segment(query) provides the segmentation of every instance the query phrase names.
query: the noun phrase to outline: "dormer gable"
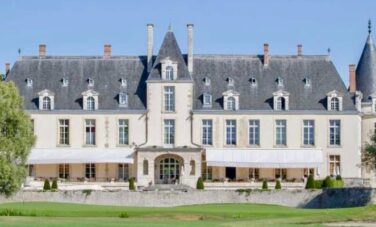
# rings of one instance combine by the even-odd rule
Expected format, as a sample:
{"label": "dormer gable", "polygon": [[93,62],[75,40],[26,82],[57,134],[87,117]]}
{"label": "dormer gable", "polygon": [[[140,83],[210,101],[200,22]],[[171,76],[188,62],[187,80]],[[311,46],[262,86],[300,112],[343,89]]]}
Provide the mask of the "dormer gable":
{"label": "dormer gable", "polygon": [[329,111],[342,111],[343,103],[343,94],[337,91],[338,90],[334,90],[327,93],[327,107]]}
{"label": "dormer gable", "polygon": [[282,90],[279,90],[273,93],[273,109],[276,110],[280,111],[289,110],[289,99],[290,93],[286,91]]}
{"label": "dormer gable", "polygon": [[178,65],[176,61],[173,61],[168,57],[161,60],[161,75],[163,80],[175,80],[177,79],[178,71]]}
{"label": "dormer gable", "polygon": [[51,91],[47,89],[41,90],[43,91],[38,92],[39,100],[39,109],[42,110],[53,110],[54,108],[54,96],[55,96],[54,92]]}
{"label": "dormer gable", "polygon": [[83,109],[86,110],[97,110],[98,108],[98,99],[99,93],[91,89],[88,90],[83,92],[82,91]]}
{"label": "dormer gable", "polygon": [[233,90],[228,90],[222,93],[223,97],[223,104],[224,110],[235,111],[239,109],[239,93]]}

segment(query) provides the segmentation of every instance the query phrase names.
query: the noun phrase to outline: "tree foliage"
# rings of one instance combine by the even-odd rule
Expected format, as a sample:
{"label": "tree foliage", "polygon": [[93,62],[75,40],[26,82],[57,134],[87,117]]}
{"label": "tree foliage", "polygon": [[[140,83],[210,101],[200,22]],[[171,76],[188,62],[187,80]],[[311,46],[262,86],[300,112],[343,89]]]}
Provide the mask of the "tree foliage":
{"label": "tree foliage", "polygon": [[314,177],[313,175],[309,175],[307,180],[306,187],[304,188],[309,189],[314,189],[315,187],[315,182]]}
{"label": "tree foliage", "polygon": [[363,161],[362,163],[367,166],[375,166],[376,162],[376,133],[370,137],[370,141],[366,143],[364,152],[363,153]]}
{"label": "tree foliage", "polygon": [[202,177],[199,177],[197,181],[196,188],[196,189],[201,190],[205,189],[204,188],[204,183]]}
{"label": "tree foliage", "polygon": [[23,100],[13,82],[0,82],[0,192],[8,196],[14,192],[18,191],[26,175],[26,169],[25,167],[28,154],[35,140],[33,133],[31,121],[29,115],[23,110]]}

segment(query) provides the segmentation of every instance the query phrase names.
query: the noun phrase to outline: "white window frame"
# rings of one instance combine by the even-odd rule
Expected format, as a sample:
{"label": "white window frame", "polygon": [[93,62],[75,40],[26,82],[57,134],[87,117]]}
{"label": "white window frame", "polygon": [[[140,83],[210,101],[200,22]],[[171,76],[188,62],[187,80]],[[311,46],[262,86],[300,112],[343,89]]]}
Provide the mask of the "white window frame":
{"label": "white window frame", "polygon": [[174,112],[175,110],[175,87],[173,86],[164,86],[164,111],[167,112]]}
{"label": "white window frame", "polygon": [[287,121],[283,119],[278,119],[276,120],[275,121],[275,145],[278,146],[287,146]]}
{"label": "white window frame", "polygon": [[[327,94],[327,109],[330,111],[342,111],[343,109],[343,97],[342,93],[337,92],[339,91],[334,90],[328,93]],[[333,102],[334,98],[336,100],[338,100],[338,104],[334,104]]]}
{"label": "white window frame", "polygon": [[211,119],[203,119],[202,122],[202,144],[205,145],[213,145],[213,120]]}
{"label": "white window frame", "polygon": [[124,92],[120,92],[119,95],[119,106],[122,107],[128,107],[128,94]]}
{"label": "white window frame", "polygon": [[94,178],[96,178],[96,174],[97,176],[96,171],[97,173],[96,168],[96,164],[94,163],[86,163],[85,166],[85,178],[89,179]]}
{"label": "white window frame", "polygon": [[260,146],[260,120],[256,119],[250,119],[248,122],[248,144],[254,146]]}
{"label": "white window frame", "polygon": [[[330,176],[334,176],[341,175],[341,156],[336,154],[330,154],[328,157],[328,162],[329,166],[328,167],[328,171]],[[332,170],[332,166],[333,164],[333,168]],[[338,161],[337,159],[338,156]]]}
{"label": "white window frame", "polygon": [[[341,127],[342,125],[341,120],[337,119],[332,119],[330,120],[329,121],[329,145],[332,146],[341,146],[342,141],[341,138],[342,135],[341,131]],[[340,124],[335,124],[338,123]]]}
{"label": "white window frame", "polygon": [[127,163],[119,163],[118,162],[117,177],[120,180],[127,181],[129,178],[129,164]]}
{"label": "white window frame", "polygon": [[307,119],[303,120],[302,138],[302,142],[303,146],[315,146],[315,121],[310,119]]}
{"label": "white window frame", "polygon": [[59,119],[58,122],[58,145],[65,146],[69,146],[70,144],[70,120],[68,119]]}
{"label": "white window frame", "polygon": [[212,95],[208,93],[204,93],[203,96],[203,107],[209,108],[212,107]]}
{"label": "white window frame", "polygon": [[127,119],[118,119],[118,145],[129,145],[129,120]]}
{"label": "white window frame", "polygon": [[69,179],[70,175],[70,165],[66,163],[62,164],[59,164],[58,166],[58,170],[59,178],[64,179]]}
{"label": "white window frame", "polygon": [[85,119],[85,145],[90,146],[95,146],[96,144],[96,120],[94,119]]}
{"label": "white window frame", "polygon": [[167,146],[174,146],[175,142],[175,120],[173,119],[165,119],[164,122],[164,145]]}
{"label": "white window frame", "polygon": [[234,146],[237,145],[237,123],[235,119],[226,119],[225,122],[225,144],[230,146]]}

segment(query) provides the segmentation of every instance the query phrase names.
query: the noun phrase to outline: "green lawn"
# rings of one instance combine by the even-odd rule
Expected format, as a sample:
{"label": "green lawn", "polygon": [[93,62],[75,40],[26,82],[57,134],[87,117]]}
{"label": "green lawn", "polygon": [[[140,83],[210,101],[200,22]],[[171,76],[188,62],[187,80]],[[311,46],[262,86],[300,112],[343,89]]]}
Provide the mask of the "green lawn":
{"label": "green lawn", "polygon": [[[221,204],[184,206],[171,208],[151,208],[84,205],[36,202],[34,203],[18,203],[0,204],[0,215],[10,211],[19,216],[0,216],[0,226],[68,226],[70,227],[79,226],[164,226],[168,225],[175,226],[261,226],[276,225],[281,226],[291,226],[304,224],[308,226],[320,226],[322,223],[340,221],[376,221],[376,206],[370,206],[355,208],[331,209],[298,209],[272,205],[250,204]],[[121,214],[129,217],[124,218],[120,218]]]}

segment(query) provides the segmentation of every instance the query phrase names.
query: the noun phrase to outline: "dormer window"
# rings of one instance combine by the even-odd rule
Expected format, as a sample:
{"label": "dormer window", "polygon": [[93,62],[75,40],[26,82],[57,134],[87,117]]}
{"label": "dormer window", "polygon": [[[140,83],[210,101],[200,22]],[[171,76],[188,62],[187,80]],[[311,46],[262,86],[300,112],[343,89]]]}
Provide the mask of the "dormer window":
{"label": "dormer window", "polygon": [[273,93],[273,106],[274,110],[281,111],[289,110],[289,93],[285,91],[281,90],[278,91]]}
{"label": "dormer window", "polygon": [[26,86],[31,87],[33,86],[33,80],[31,78],[27,78],[26,81]]}
{"label": "dormer window", "polygon": [[123,77],[120,81],[121,83],[122,88],[123,87],[127,87],[127,80],[124,78]]}
{"label": "dormer window", "polygon": [[311,82],[312,84],[311,79],[307,78],[306,78],[304,80],[304,87],[307,88],[311,87]]}
{"label": "dormer window", "polygon": [[126,93],[121,92],[120,94],[119,92],[119,106],[122,107],[128,107],[128,94]]}
{"label": "dormer window", "polygon": [[174,70],[172,66],[167,66],[166,69],[166,80],[173,80],[174,78]]}
{"label": "dormer window", "polygon": [[223,93],[223,101],[224,101],[223,105],[225,110],[234,111],[238,110],[239,108],[239,93],[232,90],[229,90]]}
{"label": "dormer window", "polygon": [[161,60],[161,67],[162,71],[161,75],[163,80],[175,80],[177,77],[177,72],[178,68],[177,62],[172,61],[168,58]]}
{"label": "dormer window", "polygon": [[328,110],[331,111],[342,111],[342,94],[341,94],[337,91],[336,90],[329,92],[327,95],[327,102]]}
{"label": "dormer window", "polygon": [[62,81],[62,85],[63,87],[67,87],[69,84],[69,80],[67,78],[63,78]]}
{"label": "dormer window", "polygon": [[83,109],[86,110],[91,110],[89,111],[97,110],[98,108],[98,97],[99,93],[93,90],[90,89],[82,93],[83,99]]}
{"label": "dormer window", "polygon": [[234,80],[233,79],[229,77],[228,80],[228,86],[234,86]]}
{"label": "dormer window", "polygon": [[210,107],[208,108],[212,107],[212,95],[208,93],[204,93],[203,96],[203,107]]}
{"label": "dormer window", "polygon": [[54,108],[54,93],[49,90],[46,89],[38,93],[39,97],[39,109],[42,110],[53,110]]}
{"label": "dormer window", "polygon": [[277,82],[277,86],[284,86],[284,82],[283,78],[279,77],[278,77],[276,81]]}
{"label": "dormer window", "polygon": [[88,86],[94,86],[94,80],[91,78],[89,78],[88,81]]}
{"label": "dormer window", "polygon": [[255,77],[254,79],[253,76],[250,80],[250,83],[251,87],[256,87],[257,86],[257,82]]}
{"label": "dormer window", "polygon": [[204,81],[205,86],[210,86],[211,84],[210,78],[206,77],[205,76]]}

